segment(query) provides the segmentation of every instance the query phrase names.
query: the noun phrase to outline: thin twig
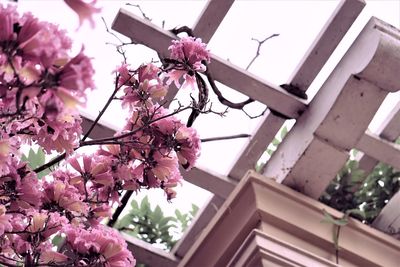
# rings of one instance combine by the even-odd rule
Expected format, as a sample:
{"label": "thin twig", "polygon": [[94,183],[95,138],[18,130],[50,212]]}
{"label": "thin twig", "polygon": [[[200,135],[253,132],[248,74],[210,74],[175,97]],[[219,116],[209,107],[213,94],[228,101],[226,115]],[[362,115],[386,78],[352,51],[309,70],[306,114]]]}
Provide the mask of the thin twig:
{"label": "thin twig", "polygon": [[203,143],[206,142],[215,141],[228,140],[232,139],[245,138],[251,137],[251,135],[249,134],[236,134],[238,135],[225,136],[219,137],[205,138],[201,139],[202,144]]}
{"label": "thin twig", "polygon": [[[88,137],[94,128],[97,124],[100,119],[111,103],[113,101],[116,94],[123,85],[124,87],[124,84],[118,85],[119,80],[119,76],[117,74],[116,78],[114,91],[108,99],[106,103],[103,107],[103,108],[98,115],[94,121],[91,126],[85,134],[81,141],[85,141]],[[129,82],[129,79],[128,80]]]}
{"label": "thin twig", "polygon": [[258,46],[257,49],[256,54],[250,62],[246,68],[246,70],[248,70],[254,62],[260,55],[260,51],[263,44],[268,40],[274,37],[276,37],[280,35],[278,34],[273,34],[261,41],[257,39],[253,38],[251,40],[258,42]]}
{"label": "thin twig", "polygon": [[141,13],[144,19],[149,20],[147,21],[152,21],[152,19],[145,14],[142,9],[140,5],[138,4],[125,3],[127,4],[125,5],[132,6],[138,8],[138,9]]}
{"label": "thin twig", "polygon": [[103,16],[102,19],[102,20],[106,29],[107,33],[111,34],[111,35],[117,39],[120,44],[115,44],[107,42],[106,43],[106,44],[115,46],[117,51],[123,58],[124,63],[128,62],[127,61],[126,52],[127,51],[123,50],[123,47],[129,45],[136,44],[135,42],[131,40],[130,42],[123,42],[114,32],[110,31],[109,27],[108,26]]}

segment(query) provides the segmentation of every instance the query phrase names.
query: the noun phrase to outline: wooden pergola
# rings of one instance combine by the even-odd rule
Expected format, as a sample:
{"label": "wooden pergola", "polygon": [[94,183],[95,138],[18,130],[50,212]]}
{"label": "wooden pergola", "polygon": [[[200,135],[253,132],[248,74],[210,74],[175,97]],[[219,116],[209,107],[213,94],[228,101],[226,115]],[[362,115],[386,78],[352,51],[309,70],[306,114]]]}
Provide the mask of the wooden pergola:
{"label": "wooden pergola", "polygon": [[[130,247],[139,261],[152,266],[177,266],[188,252],[205,227],[217,212],[215,208],[221,206],[248,170],[254,169],[255,164],[286,121],[284,117],[296,119],[296,123],[263,169],[263,175],[273,178],[276,182],[294,188],[310,198],[317,199],[349,158],[349,151],[354,148],[364,153],[359,160],[359,166],[369,174],[379,161],[389,164],[395,168],[400,169],[400,147],[393,142],[400,136],[400,102],[395,106],[378,131],[373,133],[368,130],[369,123],[387,95],[400,89],[399,71],[400,67],[400,31],[373,17],[313,99],[309,102],[213,54],[210,70],[215,80],[262,103],[275,112],[267,111],[263,116],[262,121],[244,148],[227,176],[223,176],[208,170],[197,168],[183,174],[186,180],[211,192],[213,196],[200,211],[182,238],[169,253],[159,250],[144,242],[125,235]],[[364,0],[342,0],[294,71],[287,83],[306,93],[309,87],[362,10],[365,4]],[[137,43],[143,44],[163,55],[168,55],[167,49],[173,39],[178,39],[175,35],[121,8],[115,19],[112,28]],[[192,28],[195,36],[201,38],[205,43],[209,42],[235,0],[209,0]],[[400,193],[396,193],[373,223],[373,227],[383,232],[389,232],[400,227]],[[92,135],[93,138],[110,136],[115,130],[99,125]],[[167,100],[172,100],[177,92],[176,88],[169,91]],[[90,119],[84,119],[83,128],[90,126]]]}

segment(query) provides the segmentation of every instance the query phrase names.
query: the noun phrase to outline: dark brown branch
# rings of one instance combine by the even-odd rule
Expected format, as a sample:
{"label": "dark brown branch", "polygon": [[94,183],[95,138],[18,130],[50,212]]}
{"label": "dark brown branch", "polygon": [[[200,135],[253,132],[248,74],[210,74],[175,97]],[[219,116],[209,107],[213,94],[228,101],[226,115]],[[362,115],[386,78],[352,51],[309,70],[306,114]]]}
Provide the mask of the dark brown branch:
{"label": "dark brown branch", "polygon": [[111,219],[110,220],[107,224],[109,227],[113,227],[117,220],[120,215],[127,204],[129,200],[133,193],[133,191],[131,190],[127,190],[123,197],[122,196],[121,203],[117,208],[113,214]]}
{"label": "dark brown branch", "polygon": [[227,140],[231,139],[246,138],[251,137],[251,135],[249,134],[239,134],[237,135],[225,136],[219,137],[205,138],[201,139],[202,144],[203,143],[205,142],[216,141]]}
{"label": "dark brown branch", "polygon": [[174,34],[177,35],[184,32],[185,33],[189,36],[192,37],[194,37],[193,30],[187,26],[182,26],[182,27],[171,29],[173,30],[169,30]]}
{"label": "dark brown branch", "polygon": [[195,71],[195,76],[198,89],[198,102],[196,102],[192,97],[193,101],[193,106],[192,111],[188,119],[187,123],[187,127],[191,127],[193,124],[195,120],[205,108],[208,101],[208,88],[205,82],[201,76],[196,72]]}
{"label": "dark brown branch", "polygon": [[266,107],[260,114],[256,115],[251,115],[243,109],[241,110],[251,119],[255,119],[260,117],[263,116],[268,109],[268,107]]}
{"label": "dark brown branch", "polygon": [[236,103],[234,103],[230,101],[223,97],[222,93],[221,93],[216,85],[214,80],[212,76],[209,71],[207,64],[206,65],[206,71],[205,73],[207,77],[209,83],[214,92],[217,96],[219,101],[223,104],[231,108],[236,109],[243,109],[243,107],[255,101],[256,100],[254,100],[250,98],[242,102]]}

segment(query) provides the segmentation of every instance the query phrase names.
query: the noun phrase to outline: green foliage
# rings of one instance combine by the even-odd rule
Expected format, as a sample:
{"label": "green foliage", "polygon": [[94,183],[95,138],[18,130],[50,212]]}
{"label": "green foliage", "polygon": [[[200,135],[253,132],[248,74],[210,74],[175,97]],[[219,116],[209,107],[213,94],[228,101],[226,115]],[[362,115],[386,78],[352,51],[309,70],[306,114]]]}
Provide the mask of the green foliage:
{"label": "green foliage", "polygon": [[178,210],[175,210],[176,217],[170,216],[165,216],[162,210],[158,205],[153,209],[151,207],[147,197],[147,195],[139,204],[136,200],[132,200],[130,211],[117,222],[114,227],[146,242],[153,244],[158,244],[164,249],[169,250],[172,248],[195,215],[198,210],[196,205],[192,204],[192,210],[188,213],[183,213]]}
{"label": "green foliage", "polygon": [[351,211],[352,216],[366,223],[371,223],[376,217],[387,202],[400,188],[400,173],[390,166],[380,162],[366,178],[363,172],[358,167],[357,161],[353,160],[349,160],[344,167],[330,184],[323,195],[321,196],[320,201],[336,209],[345,213]]}
{"label": "green foliage", "polygon": [[[40,146],[36,152],[31,148],[30,149],[28,153],[28,156],[24,155],[22,155],[21,159],[26,162],[27,162],[30,168],[33,169],[34,169],[41,166],[45,164],[45,154],[42,148]],[[37,174],[37,175],[39,179],[50,173],[50,169],[46,169],[41,172]]]}
{"label": "green foliage", "polygon": [[[270,144],[264,153],[267,153],[269,157],[275,152],[279,145],[288,133],[288,129],[287,126],[283,126],[285,127],[282,127],[279,133],[275,136]],[[262,169],[266,162],[262,160],[259,160],[256,164],[255,169],[257,172],[261,172]]]}

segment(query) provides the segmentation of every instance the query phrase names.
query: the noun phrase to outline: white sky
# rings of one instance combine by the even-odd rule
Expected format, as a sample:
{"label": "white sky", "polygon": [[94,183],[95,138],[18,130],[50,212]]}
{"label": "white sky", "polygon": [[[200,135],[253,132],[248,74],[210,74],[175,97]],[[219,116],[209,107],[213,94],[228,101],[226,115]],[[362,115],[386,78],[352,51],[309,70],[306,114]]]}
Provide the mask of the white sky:
{"label": "white sky", "polygon": [[[257,44],[251,38],[262,39],[277,32],[281,35],[269,41],[261,49],[261,55],[249,70],[274,84],[284,84],[339,2],[335,0],[303,1],[237,0],[229,12],[209,45],[211,52],[244,68],[255,54]],[[75,42],[74,51],[78,52],[83,43],[87,52],[94,60],[98,90],[90,96],[88,104],[84,112],[95,116],[113,90],[113,77],[110,73],[121,62],[121,58],[112,46],[104,43],[117,41],[106,32],[100,16],[96,17],[97,28],[92,29],[86,24],[77,33],[78,19],[61,0],[19,0],[19,11],[30,11],[41,19],[53,22],[68,30],[73,36]],[[123,5],[126,3],[139,4],[147,15],[159,26],[164,20],[166,29],[184,25],[192,26],[207,1],[170,1],[166,0],[158,1],[147,0],[137,1],[99,0],[98,5],[104,8],[102,13],[109,27],[119,8],[124,7],[139,15],[139,9]],[[375,16],[397,27],[400,27],[400,0],[386,1],[385,0],[367,1],[367,5],[327,65],[309,89],[315,92],[319,87],[371,16]],[[227,118],[220,119],[214,115],[202,116],[195,124],[202,137],[221,136],[242,133],[251,133],[258,122],[257,120],[250,121],[243,113],[232,111]],[[245,140],[211,142],[203,145],[202,154],[199,164],[222,174],[227,174],[241,147],[245,144]],[[193,197],[193,189],[185,186],[174,202],[173,209],[178,206],[184,210],[189,210],[191,201],[200,206],[209,195],[200,191]],[[142,46],[134,46],[128,54],[128,60],[134,67],[144,62],[148,62],[157,55]],[[125,122],[118,105],[114,105],[104,117],[104,122],[119,127]],[[383,115],[400,98],[398,94],[391,95]],[[151,199],[165,207],[166,201],[158,200],[162,192],[158,192],[156,197]],[[238,94],[229,92],[226,88],[227,94],[235,100]]]}

